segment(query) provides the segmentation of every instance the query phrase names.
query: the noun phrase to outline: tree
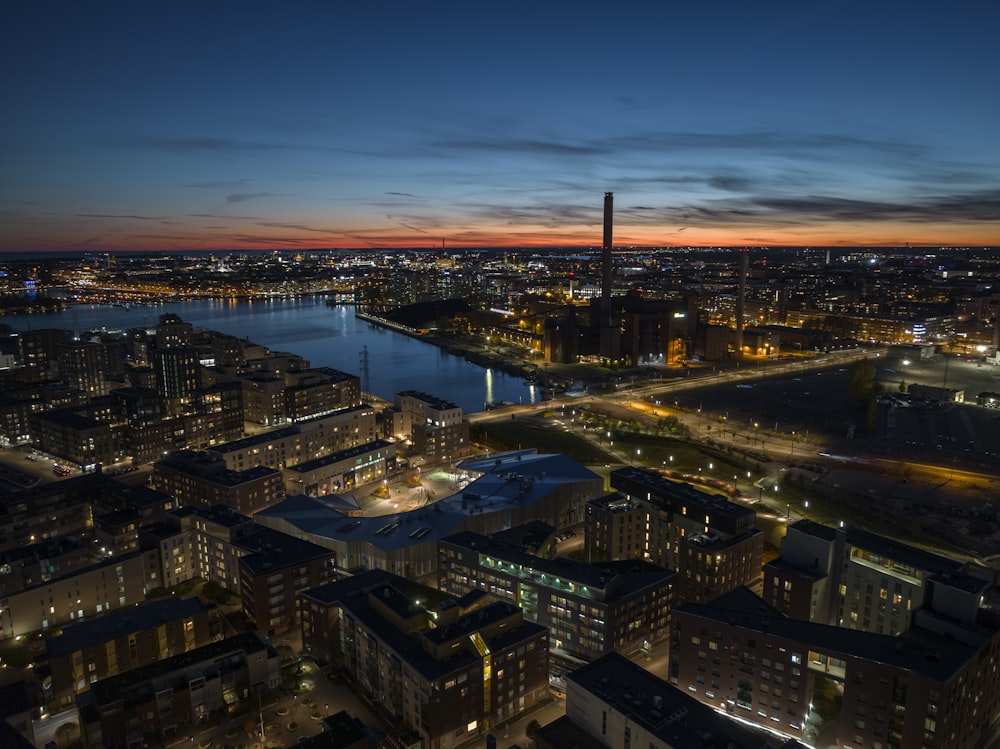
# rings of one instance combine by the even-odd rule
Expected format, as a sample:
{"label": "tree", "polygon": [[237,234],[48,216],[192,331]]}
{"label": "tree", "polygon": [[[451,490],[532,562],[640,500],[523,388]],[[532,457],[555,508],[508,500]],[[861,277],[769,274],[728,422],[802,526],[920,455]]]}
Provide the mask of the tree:
{"label": "tree", "polygon": [[851,401],[858,404],[865,404],[869,397],[875,390],[877,383],[875,364],[868,358],[856,362],[851,366],[848,396]]}
{"label": "tree", "polygon": [[525,733],[526,737],[530,739],[533,738],[541,726],[537,719],[532,719],[527,725],[525,729]]}
{"label": "tree", "polygon": [[79,743],[81,737],[79,725],[75,722],[69,722],[61,724],[56,730],[55,733],[56,744],[59,749],[66,749]]}

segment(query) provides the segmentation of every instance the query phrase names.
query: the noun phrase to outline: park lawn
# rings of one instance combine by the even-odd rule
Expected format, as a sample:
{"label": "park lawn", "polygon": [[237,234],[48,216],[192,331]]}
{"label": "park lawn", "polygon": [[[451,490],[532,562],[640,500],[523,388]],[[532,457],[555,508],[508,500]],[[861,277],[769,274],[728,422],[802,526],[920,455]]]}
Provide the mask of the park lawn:
{"label": "park lawn", "polygon": [[499,451],[535,448],[544,453],[558,453],[563,454],[584,465],[603,464],[616,461],[606,451],[572,432],[513,421],[494,422],[484,425],[473,425],[471,437],[473,441]]}

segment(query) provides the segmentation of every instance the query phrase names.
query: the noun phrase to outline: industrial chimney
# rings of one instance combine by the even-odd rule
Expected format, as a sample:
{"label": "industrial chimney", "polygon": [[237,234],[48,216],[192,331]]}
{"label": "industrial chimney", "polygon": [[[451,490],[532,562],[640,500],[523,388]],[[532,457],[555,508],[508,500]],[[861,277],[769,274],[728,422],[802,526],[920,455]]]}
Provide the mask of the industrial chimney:
{"label": "industrial chimney", "polygon": [[617,359],[616,331],[613,317],[612,296],[612,278],[613,262],[612,258],[613,212],[613,192],[605,192],[604,197],[604,225],[602,255],[602,295],[600,305],[600,355],[609,360]]}

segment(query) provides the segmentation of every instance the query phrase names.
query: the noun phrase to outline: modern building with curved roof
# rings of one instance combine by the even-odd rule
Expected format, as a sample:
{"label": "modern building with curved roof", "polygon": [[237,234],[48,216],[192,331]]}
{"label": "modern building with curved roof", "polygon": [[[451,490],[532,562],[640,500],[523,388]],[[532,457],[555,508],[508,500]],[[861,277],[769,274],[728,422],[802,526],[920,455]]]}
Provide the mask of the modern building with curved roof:
{"label": "modern building with curved roof", "polygon": [[459,492],[418,510],[374,517],[350,517],[340,512],[328,500],[301,495],[294,497],[255,514],[256,522],[336,551],[338,567],[344,571],[359,568],[385,570],[408,577],[430,574],[437,570],[437,540],[465,530],[486,535],[537,520],[559,528],[582,522],[586,501],[604,494],[602,477],[562,454],[539,454],[533,450],[521,450],[465,460],[458,466],[461,471],[480,475]]}

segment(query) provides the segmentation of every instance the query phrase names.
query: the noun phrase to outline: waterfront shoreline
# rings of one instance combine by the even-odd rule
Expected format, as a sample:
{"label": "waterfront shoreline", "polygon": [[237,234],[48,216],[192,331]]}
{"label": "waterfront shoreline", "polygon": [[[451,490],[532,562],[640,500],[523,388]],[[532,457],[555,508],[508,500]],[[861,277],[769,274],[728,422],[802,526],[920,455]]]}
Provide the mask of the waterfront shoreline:
{"label": "waterfront shoreline", "polygon": [[510,375],[528,378],[537,375],[538,366],[529,362],[516,360],[486,351],[475,351],[470,344],[452,336],[428,332],[424,333],[417,329],[356,309],[354,316],[371,324],[401,333],[426,343],[434,345],[452,355],[462,357],[468,362],[480,367],[498,370]]}

